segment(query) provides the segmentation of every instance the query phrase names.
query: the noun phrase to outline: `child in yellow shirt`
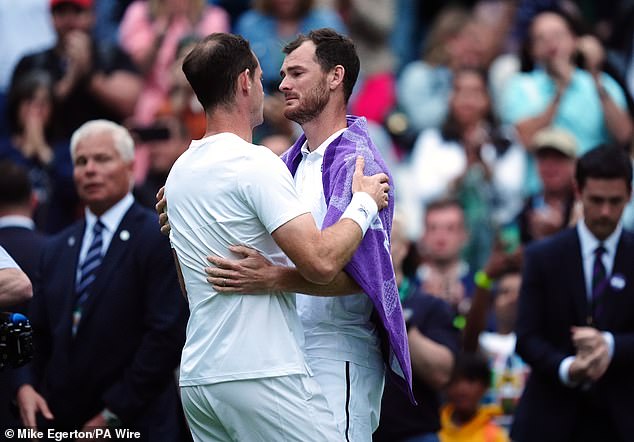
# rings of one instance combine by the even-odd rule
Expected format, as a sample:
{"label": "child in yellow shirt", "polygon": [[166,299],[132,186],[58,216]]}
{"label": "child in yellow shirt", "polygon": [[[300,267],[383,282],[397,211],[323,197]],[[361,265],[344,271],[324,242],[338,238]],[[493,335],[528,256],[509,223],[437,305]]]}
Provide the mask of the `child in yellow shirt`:
{"label": "child in yellow shirt", "polygon": [[447,387],[447,404],[441,409],[441,429],[439,436],[441,442],[508,442],[509,438],[505,431],[494,422],[494,417],[502,414],[501,408],[497,405],[481,405],[480,402],[490,384],[491,374],[487,361],[484,356],[477,354],[463,354],[457,358],[452,377]]}

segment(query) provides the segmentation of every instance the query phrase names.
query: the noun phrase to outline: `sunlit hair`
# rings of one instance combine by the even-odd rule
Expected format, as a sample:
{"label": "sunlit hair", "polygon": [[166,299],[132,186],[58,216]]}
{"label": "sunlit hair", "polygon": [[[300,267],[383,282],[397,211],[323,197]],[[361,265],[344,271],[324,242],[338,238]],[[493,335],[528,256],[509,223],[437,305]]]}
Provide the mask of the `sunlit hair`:
{"label": "sunlit hair", "polygon": [[75,161],[76,157],[76,152],[77,146],[82,139],[88,136],[105,133],[111,135],[113,139],[115,148],[119,153],[124,162],[129,163],[133,161],[134,157],[134,142],[130,134],[126,128],[109,120],[101,119],[86,122],[81,126],[72,134],[70,146],[72,160]]}

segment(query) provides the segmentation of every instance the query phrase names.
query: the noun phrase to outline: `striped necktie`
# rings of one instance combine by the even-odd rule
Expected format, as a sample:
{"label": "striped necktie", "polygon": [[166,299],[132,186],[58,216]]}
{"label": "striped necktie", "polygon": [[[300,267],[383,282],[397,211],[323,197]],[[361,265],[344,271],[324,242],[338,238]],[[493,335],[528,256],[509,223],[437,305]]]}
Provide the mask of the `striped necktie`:
{"label": "striped necktie", "polygon": [[103,243],[102,232],[105,226],[98,218],[93,228],[93,238],[86,255],[80,267],[80,276],[76,285],[76,296],[72,327],[73,335],[75,335],[81,318],[82,308],[84,304],[90,295],[90,289],[96,277],[99,268],[102,262],[102,247]]}
{"label": "striped necktie", "polygon": [[594,250],[594,260],[591,287],[591,304],[592,306],[591,313],[594,320],[600,312],[597,306],[599,298],[605,289],[608,281],[606,268],[603,262],[602,257],[606,250],[602,243]]}

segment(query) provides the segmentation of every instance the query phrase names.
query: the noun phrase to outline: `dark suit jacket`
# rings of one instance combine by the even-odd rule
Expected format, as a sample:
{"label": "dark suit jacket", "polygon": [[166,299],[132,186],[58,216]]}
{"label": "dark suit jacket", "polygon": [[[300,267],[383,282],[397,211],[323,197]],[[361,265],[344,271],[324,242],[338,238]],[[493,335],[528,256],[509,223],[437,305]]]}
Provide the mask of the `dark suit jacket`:
{"label": "dark suit jacket", "polygon": [[37,268],[42,250],[46,241],[46,236],[40,232],[23,227],[15,226],[0,227],[0,245],[6,249],[7,251],[31,280],[35,279]]}
{"label": "dark suit jacket", "polygon": [[594,320],[598,329],[612,332],[615,342],[613,358],[607,371],[591,388],[578,387],[572,388],[562,385],[558,373],[560,363],[567,356],[576,354],[571,339],[571,326],[585,326],[589,309],[587,300],[580,245],[576,229],[568,229],[543,241],[530,245],[525,252],[523,278],[520,296],[517,329],[517,351],[530,366],[532,371],[517,410],[511,435],[516,441],[571,441],[575,431],[584,426],[591,429],[598,416],[589,415],[587,405],[603,408],[613,431],[622,440],[634,440],[634,234],[624,231],[618,243],[612,275],[619,275],[626,284],[620,289],[617,284],[609,284],[601,299],[602,314]]}
{"label": "dark suit jacket", "polygon": [[54,428],[78,428],[106,407],[121,418],[126,427],[138,429],[149,435],[149,440],[176,441],[182,423],[175,379],[175,373],[184,341],[187,307],[180,291],[168,240],[160,234],[156,214],[135,203],[124,216],[105,255],[90,296],[84,305],[82,319],[75,337],[71,337],[71,320],[75,297],[76,268],[85,226],[85,221],[77,222],[50,240],[42,255],[40,278],[37,282],[30,313],[36,337],[36,358],[29,371],[31,381],[46,399],[55,418]]}
{"label": "dark suit jacket", "polygon": [[[0,228],[0,246],[4,247],[7,251],[32,281],[35,281],[36,271],[44,245],[46,240],[46,236],[36,231],[24,227],[10,226]],[[8,369],[0,373],[0,428],[16,428],[19,424],[19,420],[16,413],[10,411],[10,404],[14,397],[13,382],[14,372],[12,369]],[[12,312],[28,313],[28,303],[24,303],[8,308]]]}

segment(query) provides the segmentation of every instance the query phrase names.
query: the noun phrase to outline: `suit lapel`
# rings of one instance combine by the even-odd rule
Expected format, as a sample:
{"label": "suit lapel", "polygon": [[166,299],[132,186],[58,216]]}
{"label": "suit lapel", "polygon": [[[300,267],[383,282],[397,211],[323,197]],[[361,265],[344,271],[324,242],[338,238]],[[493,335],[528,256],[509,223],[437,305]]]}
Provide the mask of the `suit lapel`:
{"label": "suit lapel", "polygon": [[573,311],[575,311],[575,322],[579,325],[587,325],[588,309],[588,302],[581,248],[579,237],[576,229],[569,229],[570,234],[568,240],[569,244],[565,247],[570,251],[570,258],[568,261],[568,270],[567,274],[571,276],[568,282],[572,293]]}
{"label": "suit lapel", "polygon": [[72,332],[73,314],[76,298],[76,286],[77,272],[79,257],[86,224],[84,219],[76,224],[74,229],[64,238],[65,243],[61,248],[59,259],[61,263],[69,263],[70,271],[64,273],[61,283],[62,287],[59,293],[65,294],[63,311],[66,318],[61,323],[67,325],[67,330],[63,331],[68,333],[70,339]]}
{"label": "suit lapel", "polygon": [[88,298],[83,306],[82,313],[82,317],[77,334],[81,334],[82,326],[88,322],[100,299],[107,295],[110,280],[116,277],[116,270],[121,268],[122,262],[126,254],[129,252],[135,230],[137,207],[134,203],[124,216],[121,222],[114,233],[95,280],[91,289],[91,294]]}

